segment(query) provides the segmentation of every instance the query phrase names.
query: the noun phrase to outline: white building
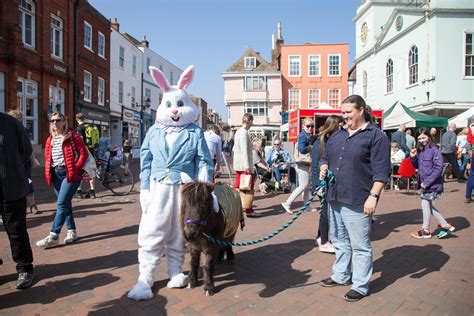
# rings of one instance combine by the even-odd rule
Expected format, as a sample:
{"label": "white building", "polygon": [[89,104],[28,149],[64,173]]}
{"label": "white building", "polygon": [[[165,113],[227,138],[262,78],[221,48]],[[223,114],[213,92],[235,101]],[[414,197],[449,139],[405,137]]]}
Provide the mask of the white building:
{"label": "white building", "polygon": [[141,87],[142,67],[142,53],[128,37],[125,33],[120,33],[117,18],[112,23],[110,59],[110,95],[111,125],[111,143],[117,145],[122,145],[125,139],[131,140],[134,146],[140,146],[140,110],[142,91]]}
{"label": "white building", "polygon": [[398,101],[415,111],[446,117],[451,117],[469,108],[474,106],[474,54],[473,50],[474,18],[474,0],[366,0],[361,3],[354,19],[356,26],[356,56],[357,76],[354,92],[364,97],[369,104],[376,108],[386,109]]}

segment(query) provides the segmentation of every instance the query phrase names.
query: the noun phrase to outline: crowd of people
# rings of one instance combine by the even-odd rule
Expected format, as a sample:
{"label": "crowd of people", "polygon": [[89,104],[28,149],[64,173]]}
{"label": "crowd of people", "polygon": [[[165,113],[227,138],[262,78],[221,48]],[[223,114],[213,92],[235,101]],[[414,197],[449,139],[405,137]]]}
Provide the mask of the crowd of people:
{"label": "crowd of people", "polygon": [[[305,202],[331,171],[334,178],[325,188],[327,204],[321,205],[318,231],[315,237],[320,252],[335,254],[332,275],[320,282],[324,288],[351,284],[351,288],[344,297],[348,301],[358,301],[370,293],[369,285],[373,269],[372,263],[371,228],[372,218],[385,185],[404,159],[409,159],[418,172],[423,222],[422,228],[411,233],[414,238],[431,238],[430,220],[433,215],[439,223],[438,238],[444,238],[456,230],[433,204],[443,194],[445,170],[448,163],[458,182],[466,182],[466,203],[471,203],[474,186],[474,174],[470,169],[474,139],[474,122],[456,136],[456,124],[450,124],[447,131],[438,140],[436,129],[420,128],[414,133],[402,124],[389,138],[373,121],[370,108],[359,95],[351,95],[341,103],[342,116],[330,115],[316,133],[312,118],[305,118],[295,144],[293,157],[283,148],[281,139],[274,137],[271,149],[265,152],[265,141],[251,138],[249,132],[254,118],[249,112],[243,115],[241,127],[234,134],[231,145],[222,141],[220,128],[212,124],[203,135],[209,154],[209,170],[213,170],[211,181],[215,181],[216,172],[220,169],[223,153],[232,151],[235,176],[234,188],[241,192],[243,209],[247,217],[261,217],[253,208],[254,187],[257,179],[262,183],[272,182],[272,189],[278,191],[288,182],[296,184],[293,191],[281,205],[286,213],[293,214],[292,205],[300,195]],[[72,197],[95,197],[94,180],[89,180],[89,190],[85,193],[81,190],[82,168],[90,154],[102,160],[109,158],[111,146],[108,130],[102,131],[101,137],[94,136],[86,128],[83,113],[75,115],[78,126],[75,130],[68,127],[67,119],[62,113],[54,112],[49,117],[50,134],[45,143],[45,165],[44,174],[47,184],[53,188],[57,198],[56,211],[49,235],[36,242],[36,246],[47,249],[58,245],[62,227],[66,224],[67,231],[63,244],[72,243],[78,239],[72,205]],[[29,288],[34,281],[33,258],[26,226],[26,195],[32,191],[31,174],[32,147],[25,129],[19,120],[0,112],[0,167],[3,171],[0,180],[0,195],[2,217],[10,242],[13,260],[17,263],[18,280],[15,286],[19,289]],[[177,269],[171,278],[180,276],[179,285],[185,281]],[[158,205],[168,202],[164,200],[152,202]],[[130,150],[130,143],[124,143],[125,150]],[[172,178],[173,185],[182,180]],[[148,259],[142,248],[141,256]],[[4,159],[7,152],[12,159]],[[155,182],[149,190],[156,190]],[[284,173],[289,180],[283,181]],[[321,190],[316,194],[321,197]]]}

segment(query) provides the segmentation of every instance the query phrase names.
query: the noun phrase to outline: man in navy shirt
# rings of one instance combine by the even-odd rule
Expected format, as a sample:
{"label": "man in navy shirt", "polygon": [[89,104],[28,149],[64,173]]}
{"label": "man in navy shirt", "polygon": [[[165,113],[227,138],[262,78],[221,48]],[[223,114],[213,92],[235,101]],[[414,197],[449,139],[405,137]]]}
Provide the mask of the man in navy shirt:
{"label": "man in navy shirt", "polygon": [[339,285],[348,285],[352,280],[352,289],[343,297],[348,301],[357,301],[368,295],[370,280],[373,268],[372,257],[372,249],[370,240],[371,224],[371,218],[376,209],[378,200],[385,183],[389,180],[390,168],[390,140],[376,125],[372,125],[371,111],[361,96],[353,95],[345,99],[341,106],[346,127],[332,135],[327,142],[324,153],[320,161],[320,179],[326,178],[328,168],[333,172],[335,180],[328,188],[327,197],[329,208],[330,238],[336,250],[336,259],[333,265],[333,273],[331,277],[320,281],[322,287],[331,287]]}

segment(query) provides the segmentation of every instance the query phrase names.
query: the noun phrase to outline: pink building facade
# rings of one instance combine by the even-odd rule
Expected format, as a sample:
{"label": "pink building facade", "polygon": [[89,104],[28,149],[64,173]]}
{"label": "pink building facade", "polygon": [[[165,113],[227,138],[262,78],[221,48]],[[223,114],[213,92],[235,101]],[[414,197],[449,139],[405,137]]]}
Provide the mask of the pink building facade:
{"label": "pink building facade", "polygon": [[284,111],[291,111],[296,109],[300,109],[324,107],[339,108],[342,100],[348,96],[349,44],[344,43],[340,44],[315,44],[285,45],[281,39],[276,48],[277,52],[276,56],[278,65],[282,75],[282,89],[283,107]]}
{"label": "pink building facade", "polygon": [[267,145],[271,144],[272,138],[280,133],[282,104],[282,88],[281,73],[259,55],[260,54],[249,48],[237,61],[222,74],[224,80],[225,98],[225,103],[228,109],[228,124],[234,129],[241,127],[243,113],[251,113],[254,117],[254,126],[249,130],[252,136],[261,138],[266,140]]}

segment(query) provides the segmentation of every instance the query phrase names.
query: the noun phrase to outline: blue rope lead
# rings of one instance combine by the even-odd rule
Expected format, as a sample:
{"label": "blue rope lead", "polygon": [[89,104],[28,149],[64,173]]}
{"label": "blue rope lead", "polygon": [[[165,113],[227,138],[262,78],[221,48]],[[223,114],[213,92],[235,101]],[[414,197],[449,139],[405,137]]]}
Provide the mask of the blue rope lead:
{"label": "blue rope lead", "polygon": [[239,247],[248,246],[260,243],[270,239],[274,237],[280,233],[294,223],[299,216],[304,212],[311,203],[317,194],[317,193],[322,187],[321,207],[326,207],[326,197],[327,185],[333,183],[334,179],[333,173],[329,169],[326,179],[320,181],[320,186],[316,187],[308,201],[306,201],[302,208],[296,213],[294,215],[288,222],[272,233],[264,236],[261,238],[256,240],[244,242],[231,242],[217,239],[205,233],[203,233],[206,238],[211,242],[221,246],[237,246]]}

